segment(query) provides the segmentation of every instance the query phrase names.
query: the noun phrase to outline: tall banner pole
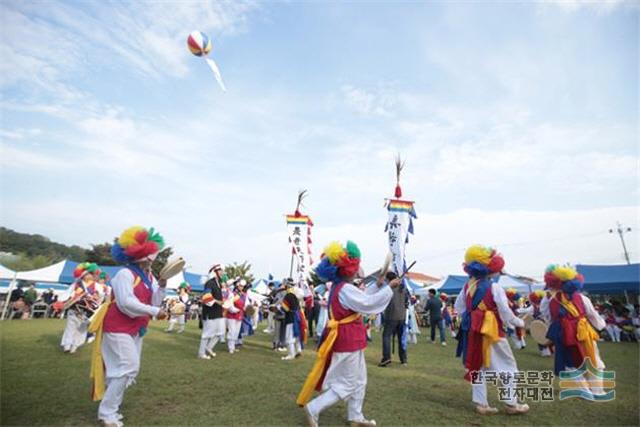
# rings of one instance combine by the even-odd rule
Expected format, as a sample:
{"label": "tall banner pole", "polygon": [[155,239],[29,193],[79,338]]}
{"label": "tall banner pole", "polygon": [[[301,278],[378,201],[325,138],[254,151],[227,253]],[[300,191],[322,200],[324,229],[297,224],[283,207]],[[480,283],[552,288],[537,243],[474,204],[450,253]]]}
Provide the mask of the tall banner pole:
{"label": "tall banner pole", "polygon": [[290,276],[299,282],[307,278],[312,262],[312,253],[311,246],[312,242],[311,235],[311,229],[313,225],[311,218],[307,215],[303,215],[300,211],[303,201],[307,194],[307,190],[300,190],[298,194],[297,206],[293,214],[286,215],[286,219],[291,249]]}
{"label": "tall banner pole", "polygon": [[[384,231],[388,234],[389,250],[392,255],[391,269],[399,276],[403,276],[406,271],[405,247],[409,240],[409,235],[414,233],[413,220],[417,218],[413,201],[405,200],[402,197],[402,190],[400,184],[400,177],[406,163],[398,156],[395,161],[396,171],[396,185],[394,193],[394,198],[387,199],[386,206],[388,213],[388,220]],[[402,345],[406,350],[408,330],[407,322],[405,320],[405,332]],[[403,285],[409,289],[407,282],[409,277],[404,277],[403,281]]]}

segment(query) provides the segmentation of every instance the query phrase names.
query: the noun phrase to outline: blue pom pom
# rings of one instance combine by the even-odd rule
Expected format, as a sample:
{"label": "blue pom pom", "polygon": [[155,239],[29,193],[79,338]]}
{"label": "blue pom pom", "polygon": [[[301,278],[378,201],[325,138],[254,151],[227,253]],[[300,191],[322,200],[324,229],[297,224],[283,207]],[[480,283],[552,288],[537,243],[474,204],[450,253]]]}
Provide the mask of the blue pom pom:
{"label": "blue pom pom", "polygon": [[133,259],[124,252],[124,248],[117,243],[116,243],[112,246],[111,251],[112,258],[118,263],[121,264],[127,264],[133,261]]}
{"label": "blue pom pom", "polygon": [[322,279],[328,281],[332,281],[332,282],[336,281],[338,268],[330,263],[328,257],[324,257],[316,267],[315,270],[316,274]]}
{"label": "blue pom pom", "polygon": [[581,291],[583,287],[583,283],[576,279],[563,282],[562,289],[567,294],[571,295],[576,291]]}
{"label": "blue pom pom", "polygon": [[477,278],[481,278],[487,276],[490,272],[488,268],[484,265],[476,261],[472,262],[472,263],[465,265],[464,270],[470,277]]}

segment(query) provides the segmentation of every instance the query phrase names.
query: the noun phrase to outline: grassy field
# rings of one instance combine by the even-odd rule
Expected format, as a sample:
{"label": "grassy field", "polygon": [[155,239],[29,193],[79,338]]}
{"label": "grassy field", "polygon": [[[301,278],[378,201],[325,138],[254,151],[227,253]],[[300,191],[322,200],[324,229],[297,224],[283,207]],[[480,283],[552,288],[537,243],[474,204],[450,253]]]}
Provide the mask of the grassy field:
{"label": "grassy field", "polygon": [[[197,322],[190,322],[184,335],[171,335],[163,332],[164,323],[153,323],[145,340],[141,373],[136,384],[128,390],[122,412],[128,425],[304,425],[304,418],[294,399],[316,355],[312,351],[292,362],[284,362],[270,348],[270,338],[261,332],[247,340],[243,349],[237,354],[229,355],[218,345],[218,357],[209,361],[195,359],[200,336]],[[577,400],[557,401],[546,403],[530,403],[532,410],[527,416],[511,417],[502,414],[491,417],[479,417],[471,410],[469,385],[463,381],[460,361],[454,357],[453,342],[447,347],[430,345],[423,340],[409,348],[409,365],[405,367],[395,363],[386,368],[377,368],[381,350],[380,336],[374,333],[374,341],[367,351],[369,375],[365,414],[383,425],[639,425],[639,352],[637,344],[601,344],[601,351],[608,369],[616,371],[616,399],[612,402],[594,403]],[[63,354],[58,347],[64,324],[61,320],[1,321],[0,425],[95,425],[97,404],[90,400],[88,371],[90,346],[83,347],[74,355]],[[521,370],[551,370],[551,360],[540,358],[535,347],[531,345],[515,353]],[[321,425],[345,425],[345,406],[341,403],[322,415]],[[490,397],[497,405],[497,389],[489,388]]]}

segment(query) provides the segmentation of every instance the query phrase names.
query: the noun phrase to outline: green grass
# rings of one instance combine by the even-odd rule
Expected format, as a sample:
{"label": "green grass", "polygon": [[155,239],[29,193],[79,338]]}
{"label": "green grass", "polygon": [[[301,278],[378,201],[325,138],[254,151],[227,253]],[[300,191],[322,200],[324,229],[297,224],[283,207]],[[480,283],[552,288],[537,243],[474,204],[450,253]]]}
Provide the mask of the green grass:
{"label": "green grass", "polygon": [[[270,338],[261,332],[247,340],[245,346],[238,354],[230,355],[218,344],[218,357],[209,361],[195,359],[200,337],[196,322],[191,322],[183,335],[165,334],[162,330],[165,324],[157,322],[152,324],[144,345],[142,367],[137,384],[127,391],[122,411],[127,425],[303,425],[304,418],[294,399],[316,355],[310,351],[301,359],[285,363],[270,348]],[[639,353],[637,344],[599,344],[608,369],[616,371],[616,399],[612,402],[594,403],[577,400],[557,401],[546,403],[530,403],[531,411],[527,416],[509,417],[502,414],[490,417],[481,417],[474,414],[470,401],[470,387],[462,379],[463,370],[459,360],[455,358],[452,341],[448,347],[435,346],[422,341],[409,347],[409,366],[403,367],[395,363],[386,368],[376,367],[381,352],[380,335],[374,333],[374,340],[366,354],[370,374],[364,413],[384,425],[639,425]],[[95,425],[97,404],[91,401],[88,377],[90,346],[83,347],[74,355],[63,354],[58,347],[64,324],[61,320],[0,321],[1,343],[0,425]],[[538,356],[536,347],[530,343],[527,349],[515,352],[520,370],[550,370],[553,362]],[[321,425],[345,425],[345,407],[342,403],[321,414]],[[497,390],[491,386],[489,391],[492,402],[497,404]]]}

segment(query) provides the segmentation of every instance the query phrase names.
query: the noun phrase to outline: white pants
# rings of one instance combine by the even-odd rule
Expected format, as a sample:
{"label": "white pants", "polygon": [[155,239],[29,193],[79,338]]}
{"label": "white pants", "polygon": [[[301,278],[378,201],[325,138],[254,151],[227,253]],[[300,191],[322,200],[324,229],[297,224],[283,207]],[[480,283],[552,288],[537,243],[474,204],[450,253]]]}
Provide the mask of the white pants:
{"label": "white pants", "polygon": [[362,413],[362,407],[364,400],[366,390],[367,376],[366,364],[364,356],[364,350],[345,353],[333,353],[330,366],[327,372],[323,386],[323,393],[308,403],[307,408],[314,417],[319,417],[321,412],[341,400],[345,401],[347,405],[347,410],[348,420],[352,422],[362,421],[365,419]]}
{"label": "white pants", "polygon": [[268,331],[267,333],[271,333],[274,329],[275,328],[274,313],[270,311],[269,311],[267,315],[267,328],[265,332]]}
{"label": "white pants", "polygon": [[517,397],[515,391],[514,376],[517,371],[517,365],[511,349],[506,339],[502,338],[491,346],[491,360],[489,368],[482,368],[482,377],[479,384],[472,384],[472,401],[476,404],[482,406],[488,406],[487,391],[486,383],[484,377],[486,371],[491,371],[496,372],[498,384],[503,387],[500,381],[500,373],[509,373],[511,377],[510,383],[503,386],[508,389],[509,399],[505,403],[512,405],[517,404]]}
{"label": "white pants", "polygon": [[106,391],[98,409],[98,418],[108,423],[114,423],[120,419],[119,409],[124,397],[124,393],[127,387],[134,384],[140,368],[140,362],[143,338],[122,333],[103,333],[102,352],[105,369]]}
{"label": "white pants", "polygon": [[199,351],[198,352],[198,356],[204,356],[208,350],[212,352],[216,344],[224,337],[226,327],[225,318],[218,318],[214,319],[203,320],[203,326]]}
{"label": "white pants", "polygon": [[612,340],[612,342],[620,342],[620,340],[621,328],[616,325],[612,324],[607,324],[606,329]]}
{"label": "white pants", "polygon": [[179,331],[184,331],[185,327],[185,315],[183,314],[181,315],[171,315],[168,326],[167,331],[172,331],[177,322],[180,326]]}
{"label": "white pants", "polygon": [[288,355],[292,357],[299,353],[302,351],[300,339],[294,335],[293,324],[287,324],[285,331],[285,343],[287,346],[288,351]]}
{"label": "white pants", "polygon": [[61,341],[61,345],[65,351],[74,350],[86,342],[87,329],[88,323],[73,310],[67,310],[67,319],[65,329]]}
{"label": "white pants", "polygon": [[511,339],[514,345],[517,349],[521,349],[526,347],[526,342],[524,337],[519,337],[517,336],[517,332],[514,331],[510,336]]}
{"label": "white pants", "polygon": [[235,351],[236,343],[238,340],[239,335],[242,321],[240,320],[231,319],[227,318],[226,320],[227,332],[227,344],[229,352],[232,353]]}

